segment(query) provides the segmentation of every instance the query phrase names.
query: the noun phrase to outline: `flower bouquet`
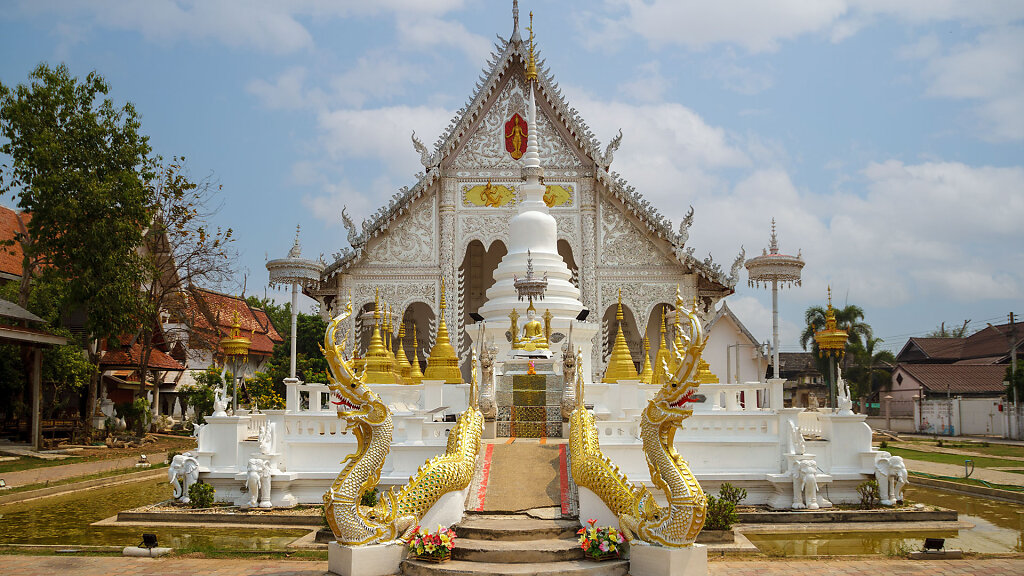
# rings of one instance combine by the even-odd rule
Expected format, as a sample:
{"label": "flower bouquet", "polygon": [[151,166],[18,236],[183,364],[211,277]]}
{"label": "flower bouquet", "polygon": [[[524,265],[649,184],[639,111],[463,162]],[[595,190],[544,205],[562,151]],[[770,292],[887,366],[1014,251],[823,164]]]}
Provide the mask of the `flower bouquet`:
{"label": "flower bouquet", "polygon": [[410,554],[416,555],[416,559],[439,563],[448,561],[451,557],[451,551],[454,546],[456,535],[453,529],[443,527],[439,525],[436,533],[431,533],[425,528],[417,526],[408,545]]}
{"label": "flower bouquet", "polygon": [[597,519],[588,519],[589,528],[580,528],[577,533],[579,537],[578,542],[585,553],[589,558],[600,561],[609,559],[618,558],[625,540],[621,533],[613,526],[595,527]]}

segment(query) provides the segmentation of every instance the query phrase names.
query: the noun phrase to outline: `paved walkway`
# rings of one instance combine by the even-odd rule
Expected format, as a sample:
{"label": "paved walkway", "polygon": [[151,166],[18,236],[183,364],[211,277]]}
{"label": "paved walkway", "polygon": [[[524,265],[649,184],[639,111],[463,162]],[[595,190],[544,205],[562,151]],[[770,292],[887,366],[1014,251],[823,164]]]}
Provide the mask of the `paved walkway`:
{"label": "paved walkway", "polygon": [[[909,471],[918,472],[940,476],[948,476],[956,478],[963,478],[965,470],[963,465],[946,464],[905,459],[905,463]],[[1024,486],[1024,474],[1005,472],[977,467],[969,478],[983,480],[990,483],[1019,486]]]}
{"label": "paved walkway", "polygon": [[[200,575],[223,576],[322,576],[326,574],[326,561],[304,561],[241,559],[160,559],[108,557],[4,556],[0,561],[4,576],[36,576],[40,574],[59,574],[63,576],[143,576]],[[712,561],[709,566],[710,576],[812,576],[817,575],[862,576],[1010,576],[1024,575],[1024,559],[983,559],[918,561],[885,559],[873,560],[845,559],[838,558],[826,560],[784,560]]]}
{"label": "paved walkway", "polygon": [[[9,487],[14,487],[35,484],[41,484],[79,477],[88,476],[114,470],[133,468],[138,461],[137,455],[121,458],[83,462],[2,473],[0,475]],[[146,454],[149,462],[154,463],[162,463],[166,457],[166,452]]]}

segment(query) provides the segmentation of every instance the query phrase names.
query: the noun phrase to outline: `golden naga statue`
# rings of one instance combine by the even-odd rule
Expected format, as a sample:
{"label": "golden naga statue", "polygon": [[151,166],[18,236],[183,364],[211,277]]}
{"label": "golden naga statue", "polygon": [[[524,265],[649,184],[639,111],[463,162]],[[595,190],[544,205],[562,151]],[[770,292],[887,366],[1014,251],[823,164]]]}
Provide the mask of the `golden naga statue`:
{"label": "golden naga statue", "polygon": [[522,328],[522,337],[519,336],[518,321],[519,316],[517,311],[513,309],[509,316],[511,323],[510,329],[513,339],[513,349],[529,351],[540,350],[548,350],[551,330],[551,321],[552,317],[550,310],[546,310],[543,325],[536,317],[536,310],[531,299],[530,305],[527,311],[527,320]]}
{"label": "golden naga statue", "polygon": [[[376,506],[368,507],[360,504],[362,494],[377,485],[386,458],[389,452],[394,427],[389,409],[353,369],[352,361],[345,356],[349,333],[338,342],[336,333],[340,326],[353,313],[350,300],[343,312],[333,319],[326,330],[322,350],[329,364],[328,377],[332,403],[338,407],[338,417],[347,420],[347,429],[353,431],[357,441],[356,451],[343,460],[344,467],[324,496],[325,516],[338,543],[344,545],[366,545],[407,539],[429,509],[444,493],[465,489],[472,479],[483,429],[483,416],[476,408],[476,397],[471,397],[468,409],[460,414],[456,424],[450,432],[445,453],[428,460],[399,492],[391,490],[381,496]],[[471,386],[471,396],[476,394],[477,386]]]}
{"label": "golden naga statue", "polygon": [[[707,500],[699,484],[674,446],[674,436],[683,421],[693,413],[687,407],[698,385],[696,376],[705,342],[700,321],[692,310],[687,312],[690,323],[690,334],[683,336],[684,346],[676,351],[677,368],[650,402],[641,417],[641,438],[652,480],[667,496],[669,504],[666,508],[658,507],[648,489],[631,483],[601,452],[593,416],[583,405],[582,382],[577,383],[577,406],[570,418],[570,446],[573,478],[577,485],[593,491],[619,519],[621,532],[634,544],[646,544],[670,547],[686,547],[693,544],[705,521]],[[677,295],[677,310],[682,311],[681,300]]]}

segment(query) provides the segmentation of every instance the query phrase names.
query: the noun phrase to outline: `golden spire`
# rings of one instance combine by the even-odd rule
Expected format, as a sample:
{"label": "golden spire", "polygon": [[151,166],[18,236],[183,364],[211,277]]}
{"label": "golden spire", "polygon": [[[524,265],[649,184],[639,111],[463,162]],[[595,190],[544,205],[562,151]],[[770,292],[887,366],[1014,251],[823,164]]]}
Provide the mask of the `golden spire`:
{"label": "golden spire", "polygon": [[711,372],[709,364],[701,357],[698,363],[698,370],[696,374],[696,380],[702,384],[713,384],[720,383],[719,379],[715,374]]}
{"label": "golden spire", "polygon": [[446,301],[445,296],[445,284],[442,278],[440,309],[436,341],[429,358],[424,378],[428,380],[443,380],[447,383],[454,384],[462,384],[462,377],[457,355],[450,341],[448,330],[445,320]]}
{"label": "golden spire", "polygon": [[390,307],[385,303],[384,307],[385,309],[385,346],[389,358],[392,364],[392,372],[397,375],[400,373],[400,366],[394,352],[394,338],[392,322],[392,312]]}
{"label": "golden spire", "polygon": [[399,373],[404,383],[408,384],[411,383],[411,376],[412,366],[407,357],[404,349],[405,331],[405,325],[403,321],[399,326],[398,343],[396,357],[399,368]]}
{"label": "golden spire", "polygon": [[649,339],[645,336],[643,341],[644,355],[644,363],[641,371],[639,374],[640,381],[645,384],[651,384],[654,373],[652,369],[649,353],[650,349]]}
{"label": "golden spire", "polygon": [[[683,312],[683,302],[678,283],[677,285],[675,304],[675,315],[673,324],[674,334],[673,344],[675,349],[675,353],[680,355],[685,353],[685,348],[682,339],[682,326],[680,317]],[[674,353],[670,357],[669,367],[672,374],[676,372],[679,366]]]}
{"label": "golden spire", "polygon": [[534,42],[533,19],[533,13],[531,10],[530,15],[530,26],[527,28],[530,34],[529,41],[529,55],[526,70],[526,79],[530,82],[535,82],[537,79],[537,69]]}
{"label": "golden spire", "polygon": [[381,315],[380,310],[379,289],[375,296],[374,315],[374,328],[364,361],[365,369],[364,381],[368,384],[395,384],[396,380],[391,359],[381,337],[380,325]]}
{"label": "golden spire", "polygon": [[621,380],[638,380],[638,374],[629,349],[622,331],[623,315],[620,289],[616,315],[617,325],[617,331],[610,359],[602,383],[615,383]]}
{"label": "golden spire", "polygon": [[660,340],[658,349],[656,353],[654,365],[654,373],[651,382],[653,384],[664,384],[668,379],[670,375],[667,371],[673,362],[673,357],[666,340],[667,327],[666,318],[666,307],[663,305],[661,313]]}
{"label": "golden spire", "polygon": [[411,369],[409,379],[410,382],[414,384],[421,384],[424,376],[421,370],[419,359],[419,350],[417,332],[415,324],[412,325],[413,340],[413,344],[411,352]]}

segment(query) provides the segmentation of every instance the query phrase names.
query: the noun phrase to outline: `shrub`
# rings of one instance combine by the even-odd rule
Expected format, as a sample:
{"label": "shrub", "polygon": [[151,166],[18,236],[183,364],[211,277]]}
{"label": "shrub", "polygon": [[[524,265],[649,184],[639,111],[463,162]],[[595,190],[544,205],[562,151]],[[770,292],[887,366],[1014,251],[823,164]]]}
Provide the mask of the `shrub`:
{"label": "shrub", "polygon": [[250,407],[252,402],[256,402],[258,407],[264,409],[283,409],[287,406],[285,400],[282,395],[284,391],[284,385],[276,386],[271,378],[268,374],[261,372],[257,372],[253,378],[247,378],[245,382],[246,388],[245,390],[250,402]]}
{"label": "shrub", "polygon": [[180,454],[180,452],[172,450],[171,450],[167,452],[166,458],[166,462],[169,464],[172,462],[174,457]]}
{"label": "shrub", "polygon": [[721,483],[719,490],[719,498],[731,502],[735,505],[738,505],[741,501],[747,497],[747,493],[745,489],[736,487],[729,483]]}
{"label": "shrub", "polygon": [[205,416],[212,414],[215,400],[215,390],[223,383],[220,374],[212,367],[204,371],[191,372],[195,383],[181,386],[179,391],[186,406],[191,406],[195,413],[195,422],[201,424],[205,424]]}
{"label": "shrub", "polygon": [[120,416],[125,419],[127,430],[136,436],[143,437],[151,422],[152,416],[149,403],[146,398],[140,397],[131,402],[126,402],[115,404],[115,410]]}
{"label": "shrub", "polygon": [[719,497],[707,494],[707,511],[705,525],[705,529],[712,530],[730,530],[734,524],[738,521],[738,517],[735,511],[735,505],[732,501]]}
{"label": "shrub", "polygon": [[860,499],[861,507],[865,509],[870,509],[875,507],[875,503],[879,498],[879,490],[877,482],[874,480],[868,480],[858,485],[857,489]]}
{"label": "shrub", "polygon": [[376,505],[378,500],[378,489],[375,487],[366,491],[362,494],[361,501],[361,505],[365,506],[372,507]]}
{"label": "shrub", "polygon": [[883,440],[884,441],[881,441],[879,445],[879,449],[885,450],[888,446],[887,441]]}
{"label": "shrub", "polygon": [[200,481],[190,486],[189,491],[190,504],[192,508],[208,508],[212,507],[214,500],[215,489],[210,485]]}
{"label": "shrub", "polygon": [[943,445],[943,441],[940,439],[939,438],[936,442],[936,446],[938,447],[942,447]]}

